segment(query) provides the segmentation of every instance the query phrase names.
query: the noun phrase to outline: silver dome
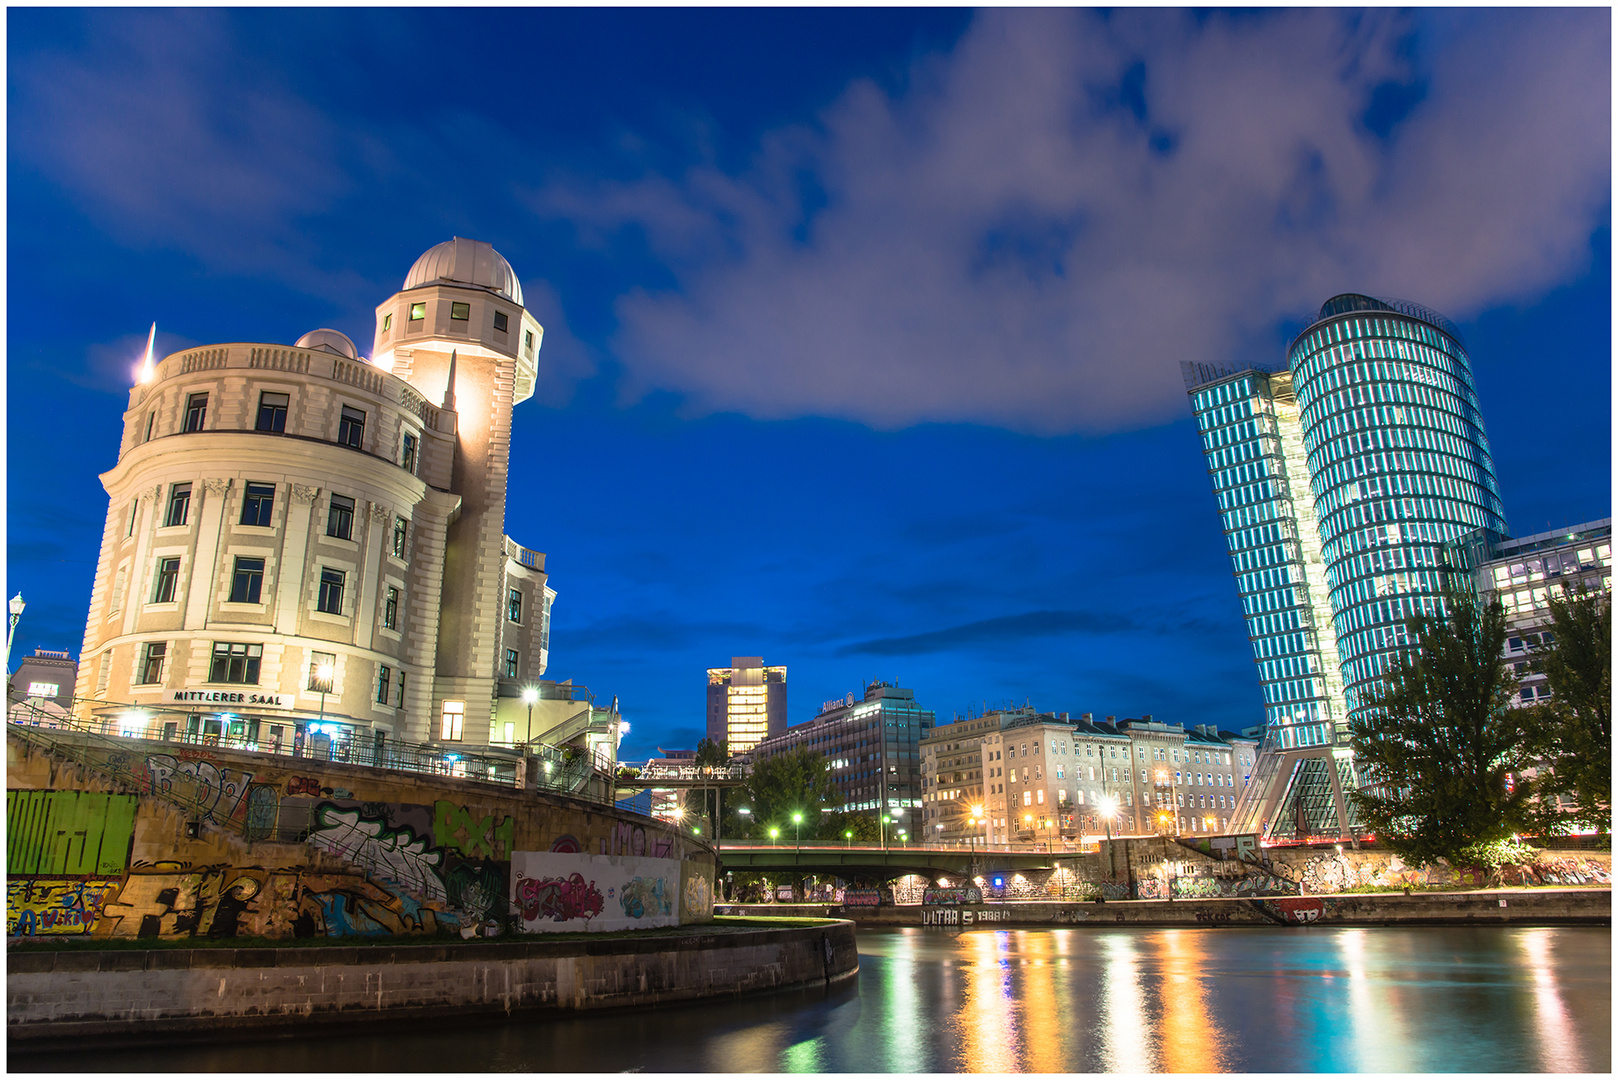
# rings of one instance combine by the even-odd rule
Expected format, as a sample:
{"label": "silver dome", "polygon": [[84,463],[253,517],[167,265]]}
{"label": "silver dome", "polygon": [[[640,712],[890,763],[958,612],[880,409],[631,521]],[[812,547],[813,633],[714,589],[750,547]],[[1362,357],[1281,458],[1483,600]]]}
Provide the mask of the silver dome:
{"label": "silver dome", "polygon": [[524,303],[521,288],[511,264],[488,243],[457,237],[433,247],[418,258],[404,281],[403,291],[438,282],[484,288],[510,299],[520,306]]}
{"label": "silver dome", "polygon": [[337,330],[326,328],[321,328],[306,333],[295,342],[295,347],[309,349],[323,349],[351,359],[359,359],[357,347],[348,336]]}

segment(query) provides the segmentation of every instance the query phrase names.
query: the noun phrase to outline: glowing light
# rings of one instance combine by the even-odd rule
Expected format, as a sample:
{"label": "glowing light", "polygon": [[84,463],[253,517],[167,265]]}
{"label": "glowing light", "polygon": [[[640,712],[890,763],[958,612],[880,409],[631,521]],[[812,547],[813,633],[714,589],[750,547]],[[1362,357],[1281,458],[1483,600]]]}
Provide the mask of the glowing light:
{"label": "glowing light", "polygon": [[135,377],[136,383],[147,383],[154,377],[154,362],[153,353],[156,325],[154,320],[150,330],[143,361],[136,369]]}
{"label": "glowing light", "polygon": [[1118,801],[1116,797],[1111,795],[1105,795],[1097,801],[1097,808],[1102,817],[1106,818],[1110,818],[1116,814],[1118,807]]}

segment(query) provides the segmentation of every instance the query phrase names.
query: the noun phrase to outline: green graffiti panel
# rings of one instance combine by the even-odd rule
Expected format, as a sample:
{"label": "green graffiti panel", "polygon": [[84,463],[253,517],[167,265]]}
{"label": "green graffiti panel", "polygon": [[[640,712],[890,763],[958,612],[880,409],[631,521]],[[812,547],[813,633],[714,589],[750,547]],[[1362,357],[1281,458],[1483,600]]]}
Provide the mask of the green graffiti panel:
{"label": "green graffiti panel", "polygon": [[138,800],[136,796],[105,793],[60,791],[7,791],[7,875],[120,875],[126,870]]}

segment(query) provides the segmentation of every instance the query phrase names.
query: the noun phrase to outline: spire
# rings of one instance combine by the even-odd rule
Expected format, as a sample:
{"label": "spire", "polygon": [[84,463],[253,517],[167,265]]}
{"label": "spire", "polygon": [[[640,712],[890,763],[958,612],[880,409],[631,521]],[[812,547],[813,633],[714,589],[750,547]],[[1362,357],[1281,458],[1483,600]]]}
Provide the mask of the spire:
{"label": "spire", "polygon": [[455,390],[457,363],[457,352],[453,349],[448,370],[447,383],[442,408],[448,411],[456,411]]}
{"label": "spire", "polygon": [[154,374],[153,351],[156,327],[155,320],[151,327],[143,361],[136,369],[136,383],[144,383],[150,381]]}

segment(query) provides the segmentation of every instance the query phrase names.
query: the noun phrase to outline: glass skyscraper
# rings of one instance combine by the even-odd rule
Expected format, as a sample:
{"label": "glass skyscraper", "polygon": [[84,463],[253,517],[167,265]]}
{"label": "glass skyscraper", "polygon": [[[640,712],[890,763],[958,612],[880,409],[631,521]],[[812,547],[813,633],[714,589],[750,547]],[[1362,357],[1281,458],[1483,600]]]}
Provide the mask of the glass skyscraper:
{"label": "glass skyscraper", "polygon": [[1265,735],[1258,762],[1231,825],[1237,831],[1258,831],[1273,839],[1352,835],[1355,825],[1343,794],[1355,781],[1346,725],[1380,680],[1389,654],[1405,641],[1404,619],[1438,609],[1443,544],[1475,529],[1506,536],[1502,505],[1466,354],[1457,329],[1438,313],[1408,302],[1348,294],[1332,298],[1291,345],[1284,370],[1229,370],[1182,364],[1216,495],[1266,702]]}

